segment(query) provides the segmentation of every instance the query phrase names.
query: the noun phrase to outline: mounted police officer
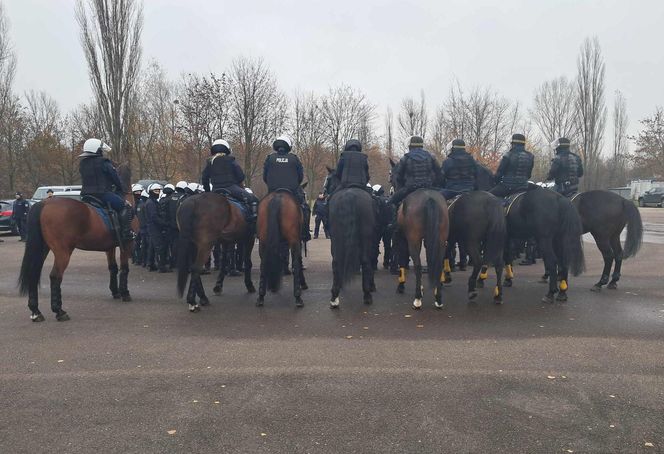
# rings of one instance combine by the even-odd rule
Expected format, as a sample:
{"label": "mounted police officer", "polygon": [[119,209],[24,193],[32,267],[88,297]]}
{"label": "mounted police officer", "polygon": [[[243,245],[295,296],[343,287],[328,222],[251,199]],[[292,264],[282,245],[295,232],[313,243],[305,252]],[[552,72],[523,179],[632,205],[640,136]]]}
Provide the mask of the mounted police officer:
{"label": "mounted police officer", "polygon": [[19,241],[23,243],[26,239],[26,223],[28,214],[30,207],[29,202],[23,198],[22,192],[16,192],[15,197],[15,201],[13,205],[12,214],[12,219],[14,222],[19,233],[20,237]]}
{"label": "mounted police officer", "polygon": [[133,214],[131,207],[125,202],[123,185],[116,170],[109,159],[103,156],[103,152],[108,152],[112,149],[100,140],[92,137],[84,142],[83,153],[79,155],[81,159],[79,169],[82,181],[81,195],[91,195],[108,205],[119,214],[121,241],[128,241],[134,238],[131,228],[131,222]]}
{"label": "mounted police officer", "polygon": [[349,139],[345,145],[336,168],[335,174],[340,183],[337,190],[350,187],[355,187],[364,189],[371,192],[371,187],[367,188],[370,178],[369,173],[368,160],[366,154],[362,153],[362,146],[359,140],[355,139]]}
{"label": "mounted police officer", "polygon": [[581,158],[570,151],[570,140],[566,138],[559,138],[550,145],[555,149],[556,155],[552,160],[550,169],[546,180],[555,180],[555,185],[554,190],[566,197],[570,197],[578,192],[579,178],[583,176],[583,166]]}
{"label": "mounted police officer", "polygon": [[[159,183],[153,183],[148,188],[148,199],[145,205],[145,217],[151,244],[154,249],[154,253],[159,273],[165,273],[169,271],[166,266],[166,254],[164,233],[168,226],[166,222],[162,217],[160,212],[158,199],[163,188]],[[151,263],[150,271],[155,271],[154,267]]]}
{"label": "mounted police officer", "polygon": [[255,220],[257,212],[258,199],[252,194],[246,191],[242,186],[245,179],[245,174],[232,155],[231,147],[227,141],[220,139],[216,139],[211,148],[211,156],[208,160],[202,174],[202,183],[205,191],[219,192],[223,190],[227,191],[231,196],[247,205],[250,215],[250,220]]}
{"label": "mounted police officer", "polygon": [[411,136],[408,145],[409,150],[401,159],[394,169],[396,182],[400,187],[392,196],[390,200],[391,203],[398,206],[408,195],[418,189],[425,188],[433,188],[440,180],[440,168],[434,157],[427,151],[423,149],[424,145],[423,139],[418,136]]}
{"label": "mounted police officer", "polygon": [[534,155],[525,149],[526,140],[524,134],[513,134],[511,141],[511,148],[502,158],[495,176],[497,184],[489,192],[499,197],[506,197],[517,192],[529,190],[529,182],[534,164]]}
{"label": "mounted police officer", "polygon": [[282,135],[275,140],[272,145],[274,152],[267,157],[264,163],[263,172],[263,181],[266,183],[268,192],[273,192],[279,189],[285,189],[291,192],[295,197],[303,209],[304,219],[302,237],[307,242],[310,238],[309,226],[310,218],[310,209],[306,201],[304,192],[301,186],[304,176],[304,170],[301,162],[297,156],[292,151],[291,139],[288,136]]}
{"label": "mounted police officer", "polygon": [[453,139],[447,146],[448,156],[443,162],[441,171],[442,175],[442,194],[448,200],[462,193],[472,191],[477,189],[476,179],[477,179],[478,166],[472,155],[466,151],[466,146],[464,141],[460,139]]}

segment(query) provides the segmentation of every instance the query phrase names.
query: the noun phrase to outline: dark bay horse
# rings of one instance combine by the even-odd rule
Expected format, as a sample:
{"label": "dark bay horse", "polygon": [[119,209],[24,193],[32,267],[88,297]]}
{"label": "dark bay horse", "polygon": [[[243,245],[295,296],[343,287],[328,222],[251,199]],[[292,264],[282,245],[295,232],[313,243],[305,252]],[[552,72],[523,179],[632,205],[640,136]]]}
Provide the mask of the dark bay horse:
{"label": "dark bay horse", "polygon": [[[612,192],[604,190],[594,190],[578,194],[573,198],[572,202],[580,215],[584,233],[591,233],[604,259],[604,268],[600,279],[591,290],[598,291],[608,283],[607,288],[616,289],[620,277],[622,260],[636,255],[640,248],[643,234],[643,227],[641,218],[638,208],[630,201]],[[620,235],[625,226],[627,227],[626,238],[624,248],[621,246]],[[609,283],[609,277],[613,262],[615,262],[614,272]]]}
{"label": "dark bay horse", "polygon": [[[518,196],[507,209],[507,221],[508,241],[516,239],[522,240],[535,239],[543,258],[547,275],[549,276],[549,289],[542,301],[551,303],[556,292],[558,301],[566,301],[569,283],[568,276],[570,270],[574,276],[581,274],[585,268],[581,236],[583,232],[580,217],[570,200],[553,191],[537,187]],[[507,267],[504,286],[511,286],[513,276],[512,265],[513,257],[512,248],[507,245],[505,250]],[[560,287],[557,286],[560,279]]]}
{"label": "dark bay horse", "polygon": [[[493,295],[494,303],[501,304],[503,299],[502,284],[502,273],[504,265],[504,249],[506,237],[506,224],[502,201],[488,192],[480,191],[466,192],[454,200],[448,208],[450,227],[446,260],[451,260],[454,244],[459,243],[459,249],[470,256],[473,268],[468,280],[468,297],[472,302],[477,296],[476,286],[483,287],[488,265],[493,265],[496,271],[497,283]],[[445,282],[451,282],[449,267],[445,263]]]}
{"label": "dark bay horse", "polygon": [[[300,291],[308,288],[303,272],[301,235],[302,225],[304,221],[301,207],[293,194],[286,190],[277,190],[264,197],[260,202],[258,208],[257,232],[259,240],[259,251],[261,260],[260,271],[259,296],[256,305],[263,306],[267,287],[272,293],[278,291],[281,286],[284,270],[285,254],[291,253],[293,276],[293,291],[297,307],[304,306]],[[285,243],[287,247],[282,247]]]}
{"label": "dark bay horse", "polygon": [[[211,250],[216,243],[221,242],[223,248],[227,250],[236,242],[243,244],[244,258],[244,280],[248,293],[256,292],[251,277],[251,253],[253,249],[255,234],[249,227],[241,210],[223,195],[211,192],[187,197],[178,208],[177,219],[179,230],[177,261],[178,276],[177,281],[178,296],[182,297],[190,272],[191,276],[187,297],[190,312],[198,312],[202,306],[210,304],[206,295],[200,277]],[[218,295],[222,291],[226,267],[221,265],[217,282],[213,292]],[[201,299],[196,303],[196,295]]]}
{"label": "dark bay horse", "polygon": [[[115,250],[118,245],[117,235],[114,230],[108,228],[103,219],[93,207],[80,201],[66,198],[53,197],[37,203],[30,210],[27,223],[27,239],[19,277],[19,288],[21,296],[28,295],[28,306],[31,312],[31,319],[35,322],[43,321],[44,317],[38,307],[38,290],[43,264],[50,250],[54,256],[54,263],[50,274],[51,308],[59,322],[69,320],[69,316],[62,308],[61,283],[72,254],[75,249],[105,252],[107,256],[108,266],[110,273],[110,288],[113,298],[129,302],[131,298],[128,288],[129,260],[133,250],[133,240],[120,244],[120,267],[118,284],[118,266],[116,261]],[[135,217],[132,223],[133,232],[138,232],[138,221]],[[129,193],[125,200],[133,203],[133,197]]]}
{"label": "dark bay horse", "polygon": [[363,300],[364,304],[372,304],[373,300],[370,292],[375,291],[374,276],[374,266],[377,256],[377,245],[378,237],[376,228],[377,214],[377,207],[372,196],[365,189],[356,187],[338,188],[339,182],[332,170],[328,168],[328,175],[325,185],[325,193],[331,195],[328,204],[332,259],[333,281],[330,304],[331,308],[338,308],[340,304],[339,295],[342,288],[351,281],[361,270],[362,278]]}

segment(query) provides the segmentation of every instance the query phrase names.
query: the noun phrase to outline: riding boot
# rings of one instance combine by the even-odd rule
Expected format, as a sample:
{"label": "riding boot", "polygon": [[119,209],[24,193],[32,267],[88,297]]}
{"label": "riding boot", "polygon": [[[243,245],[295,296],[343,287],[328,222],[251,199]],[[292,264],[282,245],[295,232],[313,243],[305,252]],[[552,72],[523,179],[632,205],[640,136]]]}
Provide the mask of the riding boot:
{"label": "riding boot", "polygon": [[131,222],[133,218],[133,211],[131,207],[125,206],[119,214],[120,230],[120,235],[123,242],[133,241],[135,239],[135,235],[131,227]]}

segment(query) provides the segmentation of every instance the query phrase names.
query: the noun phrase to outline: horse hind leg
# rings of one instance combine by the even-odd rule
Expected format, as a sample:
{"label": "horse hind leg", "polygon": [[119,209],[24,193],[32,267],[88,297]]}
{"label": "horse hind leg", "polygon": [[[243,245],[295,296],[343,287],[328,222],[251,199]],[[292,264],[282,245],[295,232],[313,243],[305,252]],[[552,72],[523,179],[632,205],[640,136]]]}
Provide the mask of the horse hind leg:
{"label": "horse hind leg", "polygon": [[120,263],[119,286],[119,290],[120,296],[123,302],[128,302],[132,301],[130,293],[128,289],[129,261],[129,259],[132,253],[130,245],[126,247],[121,249],[120,252]]}
{"label": "horse hind leg", "polygon": [[423,290],[422,283],[422,268],[420,256],[421,249],[420,245],[413,247],[409,247],[411,256],[413,260],[415,274],[416,278],[415,287],[415,299],[413,300],[412,307],[417,310],[422,307]]}
{"label": "horse hind leg", "polygon": [[107,256],[108,265],[108,269],[110,274],[110,279],[109,288],[114,299],[119,299],[120,297],[119,289],[118,284],[118,275],[119,269],[115,257],[115,249],[106,252]]}
{"label": "horse hind leg", "polygon": [[253,249],[254,237],[252,236],[247,242],[244,246],[242,252],[244,256],[244,276],[245,286],[248,293],[255,293],[256,289],[254,285],[252,280],[251,275],[253,264],[251,258],[251,253]]}
{"label": "horse hind leg", "polygon": [[338,265],[336,260],[333,256],[332,264],[333,278],[333,284],[331,289],[331,293],[330,308],[334,309],[338,308],[340,304],[339,295],[341,287],[341,281],[338,270]]}
{"label": "horse hind leg", "polygon": [[482,256],[479,249],[479,244],[475,244],[470,246],[469,246],[467,251],[470,256],[472,263],[473,269],[468,279],[468,297],[469,301],[474,301],[477,297],[478,293],[476,289],[476,285],[477,279],[482,267]]}
{"label": "horse hind leg", "polygon": [[613,236],[610,241],[614,259],[615,263],[614,270],[607,288],[613,290],[617,289],[617,282],[619,281],[621,274],[622,256],[623,252],[622,247],[620,240],[619,233],[618,235]]}
{"label": "horse hind leg", "polygon": [[71,320],[69,316],[62,308],[62,301],[61,286],[63,274],[69,263],[72,251],[73,250],[65,250],[55,251],[54,249],[54,264],[50,274],[51,302],[51,309],[56,315],[56,321],[66,321]]}
{"label": "horse hind leg", "polygon": [[557,274],[557,266],[556,255],[553,249],[552,240],[551,238],[545,238],[540,241],[540,250],[542,254],[545,266],[545,269],[549,277],[549,289],[546,295],[542,299],[543,302],[548,303],[552,303],[555,294],[558,292]]}
{"label": "horse hind leg", "polygon": [[303,301],[301,297],[301,286],[302,264],[302,260],[300,243],[298,238],[295,245],[292,247],[292,251],[291,253],[292,257],[293,277],[293,285],[294,295],[296,303],[296,307],[300,308],[304,306]]}
{"label": "horse hind leg", "polygon": [[222,254],[221,262],[219,267],[219,271],[215,285],[213,289],[213,293],[218,296],[221,295],[225,278],[227,271],[228,263],[227,259],[228,253],[228,245],[224,244],[222,247]]}
{"label": "horse hind leg", "polygon": [[595,239],[596,244],[602,255],[604,261],[604,265],[601,277],[599,281],[591,288],[591,291],[599,292],[603,286],[610,282],[609,281],[610,273],[614,258],[612,248],[608,238],[592,235],[596,238]]}

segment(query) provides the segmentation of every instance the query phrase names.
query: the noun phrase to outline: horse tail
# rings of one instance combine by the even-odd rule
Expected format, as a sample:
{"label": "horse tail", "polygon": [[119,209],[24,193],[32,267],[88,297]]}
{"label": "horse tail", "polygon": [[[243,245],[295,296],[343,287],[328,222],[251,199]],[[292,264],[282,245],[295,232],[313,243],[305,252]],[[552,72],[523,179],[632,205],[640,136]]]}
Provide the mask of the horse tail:
{"label": "horse tail", "polygon": [[643,232],[643,226],[640,213],[637,207],[630,200],[623,200],[624,211],[627,217],[627,231],[623,254],[623,258],[635,256],[641,247]]}
{"label": "horse tail", "polygon": [[335,233],[334,254],[333,254],[342,285],[348,283],[356,276],[360,269],[361,255],[362,248],[360,242],[360,230],[358,222],[358,215],[356,195],[351,192],[344,194],[340,194],[336,197],[339,199],[338,208],[333,215],[337,221],[335,225],[338,229]]}
{"label": "horse tail", "polygon": [[494,265],[502,263],[505,244],[505,239],[507,231],[506,226],[506,220],[503,207],[501,201],[494,197],[488,197],[486,204],[486,213],[488,220],[488,224],[485,239],[485,246],[484,257],[485,261]]}
{"label": "horse tail", "polygon": [[583,228],[581,220],[577,210],[571,202],[566,198],[560,198],[561,221],[562,233],[561,237],[564,261],[567,263],[568,268],[575,277],[585,271],[585,261],[582,243]]}
{"label": "horse tail", "polygon": [[428,197],[425,203],[424,221],[425,227],[424,243],[425,247],[429,281],[432,288],[436,288],[441,277],[445,252],[442,239],[440,236],[440,228],[441,208],[438,202],[432,197]]}
{"label": "horse tail", "polygon": [[189,277],[191,265],[197,252],[196,244],[193,238],[196,202],[195,199],[183,202],[178,209],[176,217],[179,231],[176,262],[177,270],[177,294],[182,297]]}
{"label": "horse tail", "polygon": [[41,215],[44,206],[41,202],[34,205],[29,212],[27,222],[27,238],[18,281],[20,296],[26,296],[31,288],[36,288],[39,284],[42,270],[48,248],[43,238],[40,221]]}
{"label": "horse tail", "polygon": [[283,269],[282,254],[282,243],[281,224],[280,220],[282,200],[283,195],[279,193],[275,193],[271,200],[269,201],[267,209],[267,239],[263,259],[266,262],[264,267],[267,287],[271,292],[275,292],[280,289],[282,282]]}

